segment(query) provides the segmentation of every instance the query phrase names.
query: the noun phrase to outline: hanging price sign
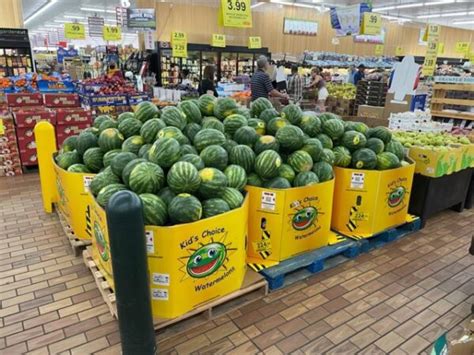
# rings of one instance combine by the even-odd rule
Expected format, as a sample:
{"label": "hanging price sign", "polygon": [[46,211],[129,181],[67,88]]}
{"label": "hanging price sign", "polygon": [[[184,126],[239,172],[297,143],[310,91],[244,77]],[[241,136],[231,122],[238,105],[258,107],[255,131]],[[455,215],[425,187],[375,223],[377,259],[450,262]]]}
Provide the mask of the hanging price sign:
{"label": "hanging price sign", "polygon": [[443,42],[439,42],[438,45],[438,55],[440,55],[444,54],[445,48],[445,46]]}
{"label": "hanging price sign", "polygon": [[469,56],[469,59],[471,63],[474,63],[474,52],[471,52]]}
{"label": "hanging price sign", "polygon": [[179,57],[186,58],[187,56],[187,37],[185,33],[183,32],[172,32],[171,36],[172,56],[175,57]]}
{"label": "hanging price sign", "polygon": [[375,46],[375,55],[378,56],[382,56],[384,51],[384,45],[379,44]]}
{"label": "hanging price sign", "polygon": [[249,41],[248,46],[249,49],[258,49],[262,48],[261,43],[261,37],[249,37]]}
{"label": "hanging price sign", "polygon": [[107,41],[120,41],[122,37],[121,32],[121,28],[117,26],[104,26],[103,29],[103,39]]}
{"label": "hanging price sign", "polygon": [[429,43],[428,41],[425,57],[437,57],[439,44],[435,42],[430,41]]}
{"label": "hanging price sign", "polygon": [[221,0],[221,7],[220,16],[222,20],[222,25],[227,27],[250,28],[252,27],[251,0]]}
{"label": "hanging price sign", "polygon": [[424,38],[423,36],[423,41],[428,41],[426,42],[433,41],[438,42],[439,40],[440,33],[441,29],[441,26],[439,25],[435,25],[429,24],[431,25],[428,25],[425,31]]}
{"label": "hanging price sign", "polygon": [[364,12],[364,14],[361,27],[361,34],[368,35],[377,35],[381,33],[382,25],[381,15],[377,13],[368,12]]}
{"label": "hanging price sign", "polygon": [[67,39],[85,39],[85,27],[83,24],[73,23],[65,23],[64,28],[64,32],[66,40]]}
{"label": "hanging price sign", "polygon": [[222,47],[222,48],[226,47],[226,39],[225,35],[221,34],[213,34],[212,37],[212,46],[215,47]]}
{"label": "hanging price sign", "polygon": [[402,56],[403,54],[403,47],[401,46],[397,46],[395,49],[395,55],[398,56]]}
{"label": "hanging price sign", "polygon": [[455,46],[455,51],[458,53],[462,53],[464,54],[469,53],[470,43],[468,42],[457,42]]}
{"label": "hanging price sign", "polygon": [[426,77],[427,76],[433,76],[436,66],[436,56],[426,56],[424,61],[422,71],[422,75]]}

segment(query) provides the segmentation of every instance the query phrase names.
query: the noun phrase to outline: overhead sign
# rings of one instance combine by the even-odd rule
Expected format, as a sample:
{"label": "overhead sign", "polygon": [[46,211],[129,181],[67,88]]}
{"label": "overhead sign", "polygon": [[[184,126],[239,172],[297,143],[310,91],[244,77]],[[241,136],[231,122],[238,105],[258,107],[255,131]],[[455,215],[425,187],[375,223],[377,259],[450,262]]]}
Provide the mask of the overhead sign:
{"label": "overhead sign", "polygon": [[440,33],[441,29],[441,26],[439,25],[430,24],[429,26],[428,24],[424,34],[423,40],[429,42],[429,41],[433,41],[438,42],[439,40]]}
{"label": "overhead sign", "polygon": [[65,38],[70,39],[85,39],[85,27],[83,24],[75,23],[66,23],[65,25],[64,23],[64,28]]}
{"label": "overhead sign", "polygon": [[438,45],[438,55],[440,55],[444,54],[445,50],[445,44],[443,42],[439,42]]}
{"label": "overhead sign", "polygon": [[372,35],[377,35],[381,33],[382,26],[382,22],[381,15],[377,13],[368,12],[364,12],[362,21],[361,30],[361,34]]}
{"label": "overhead sign", "polygon": [[439,48],[439,40],[440,36],[441,26],[437,25],[428,25],[426,31],[426,37],[428,41],[427,48],[423,65],[422,70],[422,75],[426,77],[429,76],[433,76],[435,72],[437,59]]}
{"label": "overhead sign", "polygon": [[88,17],[88,32],[90,37],[102,37],[103,35],[103,31],[102,29],[104,25],[104,18],[102,17],[95,16],[93,17]]}
{"label": "overhead sign", "polygon": [[104,26],[103,29],[103,39],[107,41],[119,41],[122,39],[121,28],[117,26]]}
{"label": "overhead sign", "polygon": [[132,29],[136,29],[136,28],[144,30],[156,30],[156,22],[155,9],[151,8],[133,9],[129,8],[127,10],[127,27]]}
{"label": "overhead sign", "polygon": [[251,0],[221,0],[221,5],[220,16],[222,20],[222,25],[226,27],[248,28],[252,28],[252,25]]}
{"label": "overhead sign", "polygon": [[375,55],[378,56],[382,56],[384,51],[384,45],[380,44],[379,44],[375,46]]}
{"label": "overhead sign", "polygon": [[358,35],[360,32],[361,24],[364,12],[370,12],[371,8],[368,4],[364,3],[355,5],[335,8],[336,7],[331,8],[330,13],[331,24],[332,28],[336,31],[336,36],[345,36]]}
{"label": "overhead sign", "polygon": [[248,46],[249,49],[258,49],[262,48],[261,41],[261,37],[249,37],[249,41]]}
{"label": "overhead sign", "polygon": [[395,55],[398,56],[402,56],[403,54],[403,47],[401,46],[397,46],[395,49]]}
{"label": "overhead sign", "polygon": [[212,46],[215,47],[219,47],[223,48],[226,47],[226,39],[225,35],[221,34],[213,34],[212,37]]}
{"label": "overhead sign", "polygon": [[456,42],[455,48],[455,52],[464,54],[469,53],[470,43],[471,42]]}
{"label": "overhead sign", "polygon": [[303,20],[291,18],[286,18],[285,16],[284,21],[284,26],[283,30],[284,34],[299,35],[316,36],[318,31],[318,22],[309,20]]}
{"label": "overhead sign", "polygon": [[177,57],[186,58],[187,56],[187,38],[186,33],[182,32],[172,32],[171,35],[171,39],[172,55],[173,57]]}

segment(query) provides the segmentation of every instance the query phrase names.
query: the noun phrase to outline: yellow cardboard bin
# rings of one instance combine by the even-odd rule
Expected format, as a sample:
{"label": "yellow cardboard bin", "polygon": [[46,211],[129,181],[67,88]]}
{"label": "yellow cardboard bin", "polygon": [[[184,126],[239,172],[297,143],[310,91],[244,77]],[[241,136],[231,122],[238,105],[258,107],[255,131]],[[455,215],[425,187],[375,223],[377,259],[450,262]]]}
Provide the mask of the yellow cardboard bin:
{"label": "yellow cardboard bin", "polygon": [[261,264],[268,267],[302,252],[313,250],[328,244],[332,209],[332,202],[334,186],[334,179],[326,182],[309,186],[286,189],[268,189],[252,186],[246,186],[250,200],[249,209],[249,238],[247,246],[247,262]]}
{"label": "yellow cardboard bin", "polygon": [[77,238],[86,240],[90,240],[92,235],[92,226],[90,222],[90,213],[88,187],[95,174],[78,173],[69,172],[61,168],[53,161],[56,178],[56,184],[58,195],[57,207],[63,215],[74,232]]}
{"label": "yellow cardboard bin", "polygon": [[439,177],[445,175],[449,175],[459,170],[461,155],[461,150],[458,146],[452,147],[448,150],[444,151],[434,151],[428,148],[414,146],[409,148],[408,155],[416,163],[415,172],[425,176],[434,177]]}
{"label": "yellow cardboard bin", "polygon": [[[223,214],[191,223],[165,227],[145,226],[148,260],[149,280],[152,303],[153,318],[174,318],[182,315],[204,303],[240,289],[245,275],[246,268],[245,257],[245,245],[247,232],[248,196],[241,207]],[[94,235],[92,257],[113,289],[112,256],[110,250],[105,212],[90,195],[92,206],[92,219]]]}
{"label": "yellow cardboard bin", "polygon": [[461,152],[461,157],[458,161],[458,165],[456,171],[459,171],[467,168],[474,167],[474,144],[470,144],[466,145],[462,145],[460,146]]}
{"label": "yellow cardboard bin", "polygon": [[334,211],[331,226],[334,230],[346,235],[357,238],[366,238],[392,227],[405,223],[410,199],[410,194],[416,164],[406,166],[395,169],[381,171],[369,170],[361,170],[335,167]]}

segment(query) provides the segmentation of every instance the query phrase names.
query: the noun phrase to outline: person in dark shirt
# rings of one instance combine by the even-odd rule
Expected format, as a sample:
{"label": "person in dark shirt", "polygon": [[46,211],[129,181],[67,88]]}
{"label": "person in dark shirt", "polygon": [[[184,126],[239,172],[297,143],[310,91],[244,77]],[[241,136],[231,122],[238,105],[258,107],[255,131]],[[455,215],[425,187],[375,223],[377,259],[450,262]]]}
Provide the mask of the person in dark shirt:
{"label": "person in dark shirt", "polygon": [[198,90],[200,95],[202,95],[211,92],[216,97],[218,96],[217,92],[215,88],[214,80],[215,72],[215,68],[213,65],[209,65],[205,67],[203,74],[203,78],[199,86]]}
{"label": "person in dark shirt", "polygon": [[251,89],[252,101],[253,101],[260,97],[268,98],[270,94],[270,96],[286,99],[289,98],[287,94],[283,94],[276,90],[273,86],[270,78],[266,71],[268,69],[269,65],[267,58],[262,55],[257,61],[257,71],[253,75],[251,79]]}
{"label": "person in dark shirt", "polygon": [[361,63],[358,67],[358,71],[354,74],[354,85],[358,85],[356,84],[365,77],[365,66],[362,64]]}

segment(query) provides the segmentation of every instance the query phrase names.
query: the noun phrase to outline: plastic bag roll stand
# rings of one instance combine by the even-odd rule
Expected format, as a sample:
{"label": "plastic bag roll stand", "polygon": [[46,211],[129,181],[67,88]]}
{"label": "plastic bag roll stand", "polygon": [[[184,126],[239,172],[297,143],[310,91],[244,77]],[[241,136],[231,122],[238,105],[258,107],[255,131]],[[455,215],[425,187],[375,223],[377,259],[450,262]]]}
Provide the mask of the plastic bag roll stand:
{"label": "plastic bag roll stand", "polygon": [[153,324],[150,294],[148,282],[148,271],[144,225],[141,201],[137,195],[129,191],[121,191],[111,196],[106,209],[107,223],[111,245],[112,265],[114,277],[117,309],[122,350],[124,355],[147,354],[156,354],[156,347],[155,334]]}

